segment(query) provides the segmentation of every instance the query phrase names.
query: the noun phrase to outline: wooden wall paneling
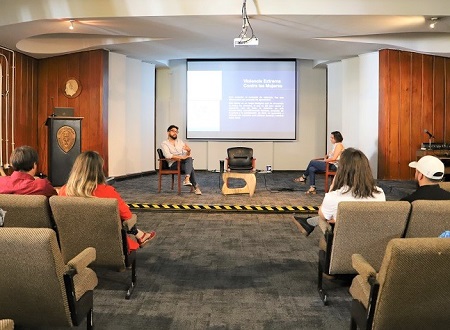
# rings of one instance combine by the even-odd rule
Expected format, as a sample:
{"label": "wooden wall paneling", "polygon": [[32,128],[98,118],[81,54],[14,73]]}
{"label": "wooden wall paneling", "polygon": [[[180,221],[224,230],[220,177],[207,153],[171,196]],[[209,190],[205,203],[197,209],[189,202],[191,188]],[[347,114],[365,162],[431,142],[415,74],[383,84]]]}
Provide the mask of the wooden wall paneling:
{"label": "wooden wall paneling", "polygon": [[434,134],[435,138],[434,142],[442,143],[444,140],[444,126],[445,110],[444,106],[445,98],[445,73],[444,66],[445,60],[441,57],[434,57],[433,90],[433,131],[430,131]]}
{"label": "wooden wall paneling", "polygon": [[[425,128],[434,134],[433,118],[434,114],[434,108],[433,104],[434,100],[433,86],[434,76],[434,61],[432,56],[423,56],[423,78],[422,82],[423,94],[423,100],[422,123],[422,132]],[[423,137],[428,141],[428,137],[423,132]]]}
{"label": "wooden wall paneling", "polygon": [[[106,51],[102,50],[76,53],[39,60],[39,85],[44,87],[40,87],[39,106],[39,119],[45,119],[52,114],[53,109],[50,105],[51,97],[54,97],[54,106],[67,106],[75,108],[75,116],[84,117],[82,121],[82,151],[92,149],[96,146],[103,146],[105,137],[100,131],[101,125],[100,114],[103,110],[99,93],[99,87],[102,83],[104,75],[102,61]],[[82,92],[77,98],[67,98],[64,94],[65,83],[69,77],[74,77],[78,79],[82,86]],[[47,128],[40,130],[38,137],[42,152],[45,156],[43,167],[48,171],[47,148]],[[99,150],[103,157],[105,157],[105,149]]]}
{"label": "wooden wall paneling", "polygon": [[381,50],[379,53],[379,122],[378,155],[378,178],[384,178],[387,176],[388,168],[388,152],[387,148],[388,144],[389,111],[389,50]]}
{"label": "wooden wall paneling", "polygon": [[[423,62],[422,60],[423,56],[420,54],[412,53],[412,72],[411,77],[412,83],[411,106],[411,139],[410,143],[411,161],[416,160],[416,150],[420,147],[422,142],[426,141],[422,125],[423,97],[423,91],[422,87],[423,83],[422,66]],[[409,169],[409,179],[414,178],[415,170]],[[408,166],[409,162],[403,166]]]}
{"label": "wooden wall paneling", "polygon": [[445,115],[444,119],[445,123],[444,128],[444,142],[448,144],[450,144],[450,59],[446,59],[444,67],[445,71],[445,88],[444,103]]}
{"label": "wooden wall paneling", "polygon": [[411,91],[412,83],[411,75],[412,65],[412,58],[411,53],[405,52],[399,52],[400,70],[400,97],[399,120],[399,161],[398,165],[399,169],[399,178],[408,179],[410,174],[409,167],[404,165],[409,163],[412,157],[411,142],[411,97],[412,89]]}
{"label": "wooden wall paneling", "polygon": [[[9,117],[10,125],[8,129],[8,159],[14,147],[15,148],[25,145],[29,145],[38,150],[37,127],[38,129],[37,102],[38,93],[37,88],[37,60],[22,54],[16,52],[15,73],[15,86],[14,95],[11,93],[11,101],[14,96],[14,111],[11,106]],[[11,121],[14,116],[14,123]]]}
{"label": "wooden wall paneling", "polygon": [[398,51],[389,51],[389,58],[390,86],[389,92],[390,96],[389,105],[389,131],[388,135],[389,139],[388,144],[388,167],[389,179],[399,177],[399,156],[400,158],[399,149],[400,149],[399,140],[400,112],[400,76],[399,53]]}

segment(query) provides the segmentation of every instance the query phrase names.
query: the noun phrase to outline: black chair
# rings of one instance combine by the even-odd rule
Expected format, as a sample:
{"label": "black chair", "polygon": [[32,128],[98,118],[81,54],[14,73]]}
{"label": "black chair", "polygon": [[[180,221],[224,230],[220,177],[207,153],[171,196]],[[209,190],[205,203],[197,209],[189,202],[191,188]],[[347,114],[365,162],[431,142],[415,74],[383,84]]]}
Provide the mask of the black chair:
{"label": "black chair", "polygon": [[227,149],[227,153],[228,157],[226,158],[227,164],[226,162],[226,167],[227,171],[247,172],[251,171],[255,171],[255,163],[256,159],[253,156],[253,149],[248,147],[232,147]]}

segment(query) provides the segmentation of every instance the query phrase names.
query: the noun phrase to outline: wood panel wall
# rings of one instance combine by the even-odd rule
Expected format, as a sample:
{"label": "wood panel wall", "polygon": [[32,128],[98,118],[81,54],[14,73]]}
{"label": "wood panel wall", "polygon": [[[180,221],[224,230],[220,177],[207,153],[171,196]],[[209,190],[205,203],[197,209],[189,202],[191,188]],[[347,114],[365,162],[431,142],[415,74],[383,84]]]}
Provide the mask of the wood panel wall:
{"label": "wood panel wall", "polygon": [[[37,134],[38,122],[38,114],[37,103],[38,95],[37,88],[38,62],[37,60],[23,54],[6,50],[0,48],[0,54],[5,55],[0,57],[0,61],[3,68],[3,87],[1,92],[2,112],[2,131],[1,142],[2,166],[8,167],[10,154],[14,148],[23,145],[29,145],[37,149],[39,143]],[[6,72],[9,75],[10,85],[8,89],[6,87],[7,81]],[[9,97],[5,96],[9,93]]]}
{"label": "wood panel wall", "polygon": [[[82,52],[39,60],[38,79],[38,140],[38,151],[41,158],[41,165],[46,172],[48,168],[47,127],[43,124],[53,112],[53,107],[74,107],[75,117],[83,117],[82,122],[81,151],[92,150],[98,151],[105,160],[105,172],[108,173],[108,106],[108,53],[103,50],[92,51]],[[69,98],[64,95],[65,83],[71,77],[78,79],[83,89],[77,98]]]}
{"label": "wood panel wall", "polygon": [[378,179],[414,179],[414,171],[408,167],[409,162],[416,159],[416,152],[420,147],[422,142],[428,142],[428,136],[423,130],[431,131],[436,138],[433,142],[441,142],[450,143],[450,59],[441,57],[394,50],[382,50],[379,57],[380,77],[379,106],[379,140]]}

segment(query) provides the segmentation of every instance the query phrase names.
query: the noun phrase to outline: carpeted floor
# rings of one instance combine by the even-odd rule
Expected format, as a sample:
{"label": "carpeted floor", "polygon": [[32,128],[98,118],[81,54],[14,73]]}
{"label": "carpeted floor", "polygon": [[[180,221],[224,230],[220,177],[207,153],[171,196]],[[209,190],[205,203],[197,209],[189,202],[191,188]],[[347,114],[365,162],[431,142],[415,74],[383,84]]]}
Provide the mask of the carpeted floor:
{"label": "carpeted floor", "polygon": [[[94,320],[96,329],[236,329],[344,329],[349,327],[350,304],[351,300],[348,290],[349,283],[338,280],[325,280],[324,285],[329,295],[329,306],[323,306],[316,289],[317,279],[318,244],[321,230],[316,230],[308,238],[301,234],[293,220],[293,212],[272,213],[268,212],[151,211],[137,210],[139,227],[144,230],[156,230],[158,236],[144,248],[138,251],[137,275],[138,282],[131,300],[124,300],[126,281],[131,271],[121,273],[97,268],[100,283],[94,294]],[[292,182],[299,173],[291,172],[275,172],[271,174],[257,174],[257,188],[254,196],[221,194],[218,173],[198,172],[198,179],[204,193],[200,196],[194,195],[184,186],[181,196],[170,190],[168,177],[164,177],[164,192],[157,194],[157,174],[121,181],[116,181],[114,185],[128,203],[166,203],[264,205],[319,205],[323,197],[323,187],[317,195],[304,195],[307,186]],[[390,200],[398,199],[414,189],[414,182],[379,182]],[[323,176],[319,176],[318,187],[323,186]]]}

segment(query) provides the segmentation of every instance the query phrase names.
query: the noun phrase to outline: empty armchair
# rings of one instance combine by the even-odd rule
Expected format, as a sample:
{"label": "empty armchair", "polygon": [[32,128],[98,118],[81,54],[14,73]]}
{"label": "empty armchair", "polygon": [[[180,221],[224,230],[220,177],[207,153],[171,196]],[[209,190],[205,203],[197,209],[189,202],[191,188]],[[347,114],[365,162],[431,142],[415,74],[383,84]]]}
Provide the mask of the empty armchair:
{"label": "empty armchair", "polygon": [[448,329],[450,321],[450,314],[448,310],[448,304],[450,293],[450,287],[448,283],[448,276],[450,269],[450,239],[440,238],[403,238],[391,240],[387,246],[379,272],[360,254],[352,255],[353,265],[360,275],[354,277],[350,290],[352,296],[351,319],[351,329]]}
{"label": "empty armchair", "polygon": [[87,322],[87,329],[91,329],[93,325],[93,291],[98,282],[94,271],[86,266],[96,259],[95,248],[86,248],[65,263],[62,258],[55,232],[48,228],[0,228],[0,264],[2,268],[0,275],[0,317],[14,320],[15,324],[22,327],[51,326],[67,326],[80,325],[85,318]]}
{"label": "empty armchair", "polygon": [[226,168],[227,171],[240,171],[244,172],[255,171],[256,167],[255,163],[256,159],[253,156],[253,149],[248,147],[232,147],[227,149]]}

